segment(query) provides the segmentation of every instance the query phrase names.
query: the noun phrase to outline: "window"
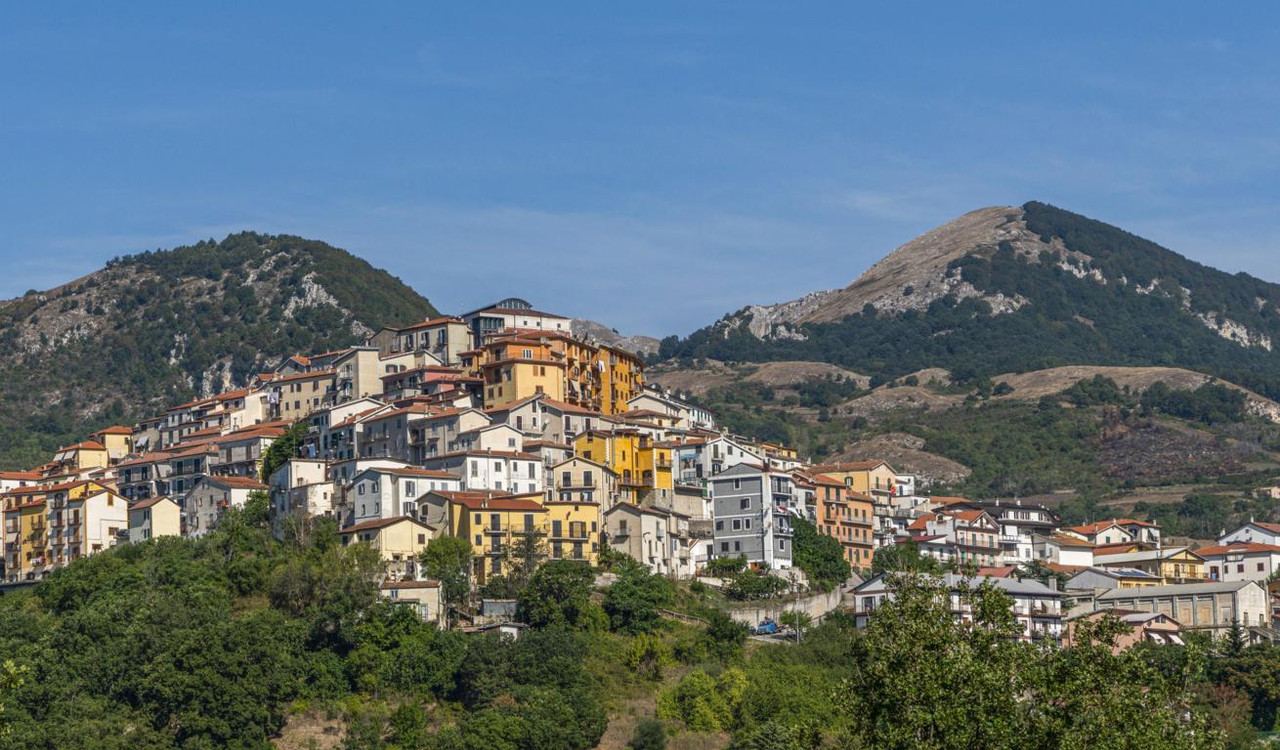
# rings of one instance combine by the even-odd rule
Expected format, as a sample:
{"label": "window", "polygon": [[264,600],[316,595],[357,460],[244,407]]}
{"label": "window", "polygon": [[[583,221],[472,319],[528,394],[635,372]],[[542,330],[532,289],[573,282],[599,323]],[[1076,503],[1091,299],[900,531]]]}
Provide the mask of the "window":
{"label": "window", "polygon": [[733,490],[741,490],[741,480],[736,477],[733,481]]}
{"label": "window", "polygon": [[724,524],[723,520],[717,520],[715,523],[715,527],[716,531],[724,531]]}
{"label": "window", "polygon": [[415,482],[411,481],[407,481],[405,484],[405,491],[407,495],[412,496],[416,494],[415,490],[416,490]]}
{"label": "window", "polygon": [[751,520],[752,519],[748,518],[743,520],[743,530],[751,530]]}
{"label": "window", "polygon": [[750,508],[751,504],[750,498],[742,498],[740,501],[740,509],[745,510]]}
{"label": "window", "polygon": [[480,513],[474,513],[474,524],[479,527],[482,523],[482,517]]}
{"label": "window", "polygon": [[721,551],[724,552],[728,552],[729,550],[729,544],[727,541],[721,543]]}
{"label": "window", "polygon": [[740,551],[741,548],[740,543],[741,542],[735,541],[733,543],[733,548],[735,552]]}
{"label": "window", "polygon": [[732,519],[732,529],[735,531],[741,530],[742,526],[741,525],[741,519]]}

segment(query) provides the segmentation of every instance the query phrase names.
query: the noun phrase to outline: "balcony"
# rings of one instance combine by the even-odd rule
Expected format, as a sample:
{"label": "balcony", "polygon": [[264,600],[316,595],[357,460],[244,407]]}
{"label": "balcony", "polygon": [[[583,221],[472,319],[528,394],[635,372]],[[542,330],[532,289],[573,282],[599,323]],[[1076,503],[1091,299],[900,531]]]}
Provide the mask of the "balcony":
{"label": "balcony", "polygon": [[563,482],[559,485],[559,489],[564,490],[594,489],[598,486],[595,478],[590,479],[576,479],[569,482]]}
{"label": "balcony", "polygon": [[486,535],[505,535],[508,530],[501,527],[491,527],[486,529],[482,532]]}

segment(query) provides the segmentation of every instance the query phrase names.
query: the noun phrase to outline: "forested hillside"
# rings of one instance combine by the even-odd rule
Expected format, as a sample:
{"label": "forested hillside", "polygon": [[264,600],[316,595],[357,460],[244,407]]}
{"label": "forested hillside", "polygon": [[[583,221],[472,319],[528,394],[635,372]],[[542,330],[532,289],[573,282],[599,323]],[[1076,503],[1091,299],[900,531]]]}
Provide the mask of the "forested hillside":
{"label": "forested hillside", "polygon": [[405,324],[436,313],[433,305],[397,279],[340,249],[298,237],[242,233],[185,247],[117,258],[100,271],[48,292],[33,291],[0,307],[0,340],[10,354],[0,365],[0,468],[26,468],[44,462],[53,450],[111,422],[130,421],[196,396],[243,384],[251,374],[291,353],[324,351],[351,344],[382,325]]}

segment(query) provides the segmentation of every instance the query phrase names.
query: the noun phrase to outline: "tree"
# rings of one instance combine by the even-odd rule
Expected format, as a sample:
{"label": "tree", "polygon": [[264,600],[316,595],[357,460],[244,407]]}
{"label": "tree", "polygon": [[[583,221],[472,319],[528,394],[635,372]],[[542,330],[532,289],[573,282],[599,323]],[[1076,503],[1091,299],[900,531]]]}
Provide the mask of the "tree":
{"label": "tree", "polygon": [[638,722],[634,733],[627,746],[628,750],[665,750],[667,743],[665,726],[661,720],[646,717]]}
{"label": "tree", "polygon": [[605,613],[609,616],[611,630],[631,635],[651,632],[662,624],[659,609],[669,603],[673,595],[672,586],[664,577],[650,573],[641,563],[631,561],[617,567],[619,577],[606,591],[603,605]]}
{"label": "tree", "polygon": [[599,623],[600,609],[590,601],[590,596],[594,581],[594,574],[589,565],[583,562],[566,560],[554,560],[545,564],[534,572],[527,586],[520,592],[517,602],[517,616],[521,621],[538,628],[557,626],[572,628],[585,628]]}
{"label": "tree", "polygon": [[421,555],[423,570],[426,576],[440,581],[444,607],[448,615],[448,620],[451,625],[455,618],[454,609],[466,601],[470,593],[471,583],[472,547],[468,540],[452,536],[440,536],[430,542]]}
{"label": "tree", "polygon": [[843,547],[838,540],[833,537],[819,533],[814,524],[804,519],[797,518],[792,520],[793,530],[793,548],[794,564],[804,571],[811,585],[828,589],[847,581],[850,575],[850,566],[844,555]]}
{"label": "tree", "polygon": [[904,542],[877,549],[873,558],[871,571],[873,575],[895,572],[939,573],[940,568],[936,560],[921,554],[918,546],[910,542]]}
{"label": "tree", "polygon": [[261,479],[263,483],[268,483],[272,475],[291,458],[298,457],[301,448],[305,443],[308,433],[308,423],[304,420],[300,420],[289,427],[285,434],[273,441],[262,455]]}
{"label": "tree", "polygon": [[749,634],[749,628],[720,610],[712,610],[709,616],[706,628],[701,637],[701,641],[710,656],[723,662],[735,660],[740,656]]}

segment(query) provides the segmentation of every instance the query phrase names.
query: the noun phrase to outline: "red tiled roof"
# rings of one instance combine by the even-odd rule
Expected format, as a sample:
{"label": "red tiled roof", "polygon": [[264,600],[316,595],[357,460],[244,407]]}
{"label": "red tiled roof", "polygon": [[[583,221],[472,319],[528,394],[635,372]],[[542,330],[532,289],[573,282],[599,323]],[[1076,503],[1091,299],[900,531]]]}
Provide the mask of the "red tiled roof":
{"label": "red tiled roof", "polygon": [[471,510],[524,511],[534,512],[546,510],[541,503],[528,498],[534,496],[541,497],[541,495],[501,495],[491,496],[487,493],[456,492],[458,493],[442,492],[440,494],[446,496],[452,502]]}
{"label": "red tiled roof", "polygon": [[79,443],[78,443],[61,448],[59,452],[74,450],[106,451],[106,448],[100,442],[94,441],[84,441]]}
{"label": "red tiled roof", "polygon": [[372,471],[396,475],[395,476],[429,478],[454,479],[461,479],[456,475],[443,471],[412,467],[406,467],[402,468],[377,468],[369,469]]}
{"label": "red tiled roof", "polygon": [[250,477],[236,476],[223,476],[207,475],[204,479],[209,483],[222,485],[234,489],[257,489],[264,490],[268,489],[267,485],[255,480]]}
{"label": "red tiled roof", "polygon": [[43,477],[39,472],[27,471],[0,471],[0,480],[35,481],[37,481]]}
{"label": "red tiled roof", "polygon": [[149,508],[155,505],[161,501],[170,499],[164,496],[159,496],[140,501],[129,507],[130,511]]}
{"label": "red tiled roof", "polygon": [[399,331],[406,331],[448,323],[464,323],[460,318],[449,316],[443,316],[430,319],[398,329],[393,329]]}
{"label": "red tiled roof", "polygon": [[398,516],[390,518],[369,520],[341,529],[340,534],[347,534],[356,532],[383,528],[403,522],[408,522],[420,525],[431,530],[432,527],[415,518],[408,516]]}
{"label": "red tiled roof", "polygon": [[118,425],[106,427],[93,433],[91,433],[91,436],[107,435],[131,435],[133,431],[132,428],[124,426]]}
{"label": "red tiled roof", "polygon": [[1237,542],[1231,544],[1200,548],[1192,551],[1201,556],[1216,556],[1234,552],[1245,553],[1280,553],[1280,546],[1248,542]]}

